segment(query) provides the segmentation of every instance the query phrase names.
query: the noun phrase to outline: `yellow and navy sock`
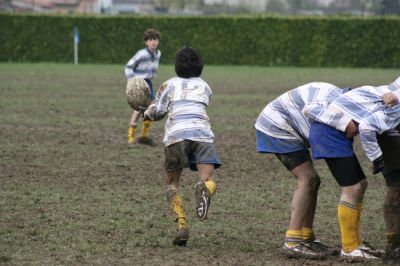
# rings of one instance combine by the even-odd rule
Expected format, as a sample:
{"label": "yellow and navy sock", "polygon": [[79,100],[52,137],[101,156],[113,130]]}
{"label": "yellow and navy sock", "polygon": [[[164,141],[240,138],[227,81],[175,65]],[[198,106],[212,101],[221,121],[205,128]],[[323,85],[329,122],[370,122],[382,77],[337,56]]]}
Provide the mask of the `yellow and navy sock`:
{"label": "yellow and navy sock", "polygon": [[303,231],[301,230],[287,230],[286,232],[285,239],[285,243],[290,247],[296,246],[296,245],[300,244],[303,240]]}
{"label": "yellow and navy sock", "polygon": [[351,252],[358,247],[361,243],[359,242],[358,235],[359,221],[358,219],[359,211],[356,205],[344,201],[340,201],[338,205],[338,217],[341,234],[342,247],[343,251],[347,253]]}
{"label": "yellow and navy sock", "polygon": [[302,234],[303,240],[307,242],[311,242],[315,240],[315,237],[314,232],[312,228],[302,227]]}
{"label": "yellow and navy sock", "polygon": [[148,137],[149,133],[149,129],[152,121],[148,120],[144,121],[143,120],[141,131],[141,137]]}

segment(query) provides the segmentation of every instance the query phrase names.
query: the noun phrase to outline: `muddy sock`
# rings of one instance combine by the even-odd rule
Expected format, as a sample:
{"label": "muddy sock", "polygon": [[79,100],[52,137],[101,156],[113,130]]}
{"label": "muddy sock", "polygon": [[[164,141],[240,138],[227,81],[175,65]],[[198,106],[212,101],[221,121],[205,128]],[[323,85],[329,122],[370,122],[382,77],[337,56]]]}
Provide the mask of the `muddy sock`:
{"label": "muddy sock", "polygon": [[315,237],[314,232],[312,228],[302,227],[302,236],[304,241],[314,241],[315,239]]}
{"label": "muddy sock", "polygon": [[302,230],[287,230],[286,232],[285,239],[285,243],[290,247],[291,247],[295,246],[299,244],[303,241],[303,237]]}
{"label": "muddy sock", "polygon": [[170,204],[174,217],[175,215],[175,220],[177,223],[178,229],[185,228],[187,227],[187,223],[183,207],[183,201],[181,196],[177,194],[177,190],[170,190],[166,192],[167,199]]}
{"label": "muddy sock", "polygon": [[347,253],[351,252],[361,244],[358,242],[358,234],[357,229],[359,228],[358,225],[359,220],[358,219],[358,207],[348,202],[340,201],[338,207],[338,216],[341,235],[342,243],[342,247],[343,251]]}

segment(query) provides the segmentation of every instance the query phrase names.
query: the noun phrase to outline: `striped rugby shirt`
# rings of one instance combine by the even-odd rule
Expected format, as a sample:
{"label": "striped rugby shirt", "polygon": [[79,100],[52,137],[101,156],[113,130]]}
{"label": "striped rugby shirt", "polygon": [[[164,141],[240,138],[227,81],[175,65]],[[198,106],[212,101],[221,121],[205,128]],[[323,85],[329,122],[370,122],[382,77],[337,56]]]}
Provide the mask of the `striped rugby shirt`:
{"label": "striped rugby shirt", "polygon": [[390,92],[394,92],[397,96],[399,92],[395,86],[389,86],[385,85],[380,87],[366,86],[362,86],[342,95],[336,99],[322,112],[318,115],[312,118],[344,132],[349,122],[352,120],[359,124],[359,130],[361,142],[364,150],[368,158],[372,161],[383,154],[377,142],[376,135],[387,131],[390,134],[398,135],[397,131],[393,130],[400,122],[400,105],[398,104],[392,107],[385,105],[381,98],[384,93]]}
{"label": "striped rugby shirt", "polygon": [[162,119],[166,115],[168,115],[165,127],[165,133],[163,142],[167,146],[185,140],[190,140],[202,142],[213,142],[214,137],[208,116],[206,112],[212,94],[212,90],[206,82],[200,78],[195,77],[191,78],[183,78],[175,77],[165,82],[168,86],[161,93],[161,95],[157,95],[156,106],[154,114],[154,120]]}
{"label": "striped rugby shirt", "polygon": [[342,94],[343,90],[331,84],[322,82],[313,82],[298,87],[283,94],[268,104],[263,110],[258,117],[255,126],[255,128],[265,134],[276,138],[288,140],[298,140],[302,141],[308,146],[308,142],[310,126],[312,122],[311,118],[306,117],[302,110],[307,106],[309,111],[317,114],[323,110],[326,105]]}
{"label": "striped rugby shirt", "polygon": [[128,62],[125,67],[125,74],[127,79],[130,79],[136,76],[145,79],[153,79],[156,75],[161,55],[161,51],[157,50],[153,54],[147,47],[138,51]]}

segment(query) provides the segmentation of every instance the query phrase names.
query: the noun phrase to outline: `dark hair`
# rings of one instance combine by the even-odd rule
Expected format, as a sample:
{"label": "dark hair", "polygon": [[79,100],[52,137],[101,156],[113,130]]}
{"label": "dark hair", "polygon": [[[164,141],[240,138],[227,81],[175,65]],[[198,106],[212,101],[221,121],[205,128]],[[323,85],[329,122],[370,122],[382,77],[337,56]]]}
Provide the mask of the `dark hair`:
{"label": "dark hair", "polygon": [[160,40],[160,36],[161,36],[160,32],[155,29],[151,28],[148,29],[147,28],[143,35],[144,42],[145,41],[146,41],[150,39],[153,39]]}
{"label": "dark hair", "polygon": [[203,68],[203,62],[199,54],[194,48],[184,46],[186,47],[181,48],[176,54],[175,59],[175,71],[178,76],[183,78],[198,77],[201,75]]}

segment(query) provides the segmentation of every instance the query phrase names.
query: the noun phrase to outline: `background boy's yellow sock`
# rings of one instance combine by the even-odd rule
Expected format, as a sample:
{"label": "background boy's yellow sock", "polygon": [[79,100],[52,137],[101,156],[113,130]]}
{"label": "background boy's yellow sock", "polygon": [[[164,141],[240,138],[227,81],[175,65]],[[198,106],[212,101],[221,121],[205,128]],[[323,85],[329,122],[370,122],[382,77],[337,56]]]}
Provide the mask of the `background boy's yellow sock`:
{"label": "background boy's yellow sock", "polygon": [[147,121],[143,121],[141,131],[141,137],[148,137],[149,133],[149,129],[151,124],[151,121],[149,120],[145,120]]}
{"label": "background boy's yellow sock", "polygon": [[136,128],[137,127],[134,127],[130,126],[128,130],[128,143],[133,143],[134,141],[135,134]]}
{"label": "background boy's yellow sock", "polygon": [[341,234],[342,243],[342,247],[343,251],[347,253],[351,252],[358,247],[362,243],[359,243],[358,235],[359,221],[358,217],[359,213],[357,206],[347,202],[340,201],[338,207],[338,217]]}

